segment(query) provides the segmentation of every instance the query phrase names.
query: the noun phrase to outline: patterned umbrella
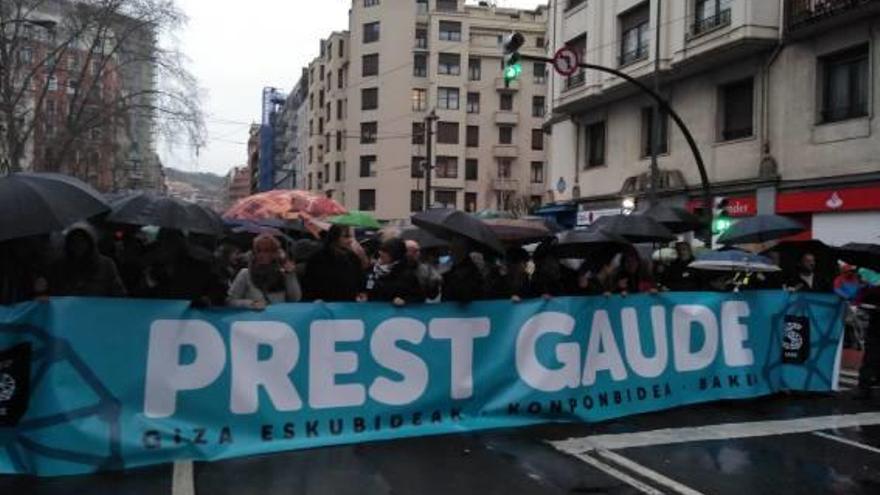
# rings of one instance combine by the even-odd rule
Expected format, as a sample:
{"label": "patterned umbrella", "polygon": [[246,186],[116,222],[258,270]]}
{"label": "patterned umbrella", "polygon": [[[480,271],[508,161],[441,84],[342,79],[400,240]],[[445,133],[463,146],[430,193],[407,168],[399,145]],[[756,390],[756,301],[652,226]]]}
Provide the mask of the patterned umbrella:
{"label": "patterned umbrella", "polygon": [[271,219],[286,219],[301,218],[300,214],[305,214],[309,217],[321,218],[330,216],[346,214],[346,209],[341,205],[332,199],[300,190],[274,190],[257,194],[241,199],[224,214],[224,218],[231,219],[260,220]]}
{"label": "patterned umbrella", "polygon": [[370,213],[356,210],[353,210],[345,214],[334,216],[327,219],[330,224],[340,225],[375,230],[381,228],[380,224]]}

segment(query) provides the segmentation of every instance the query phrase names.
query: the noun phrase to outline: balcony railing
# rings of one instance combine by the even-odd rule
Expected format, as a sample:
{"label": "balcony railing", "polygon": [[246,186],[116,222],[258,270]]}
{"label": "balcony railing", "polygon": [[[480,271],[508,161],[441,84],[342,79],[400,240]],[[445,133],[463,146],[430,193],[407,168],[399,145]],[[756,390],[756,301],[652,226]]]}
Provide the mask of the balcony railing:
{"label": "balcony railing", "polygon": [[622,53],[619,58],[619,66],[623,67],[624,66],[632,64],[639,61],[646,60],[648,57],[648,44],[643,44],[634,50],[627,52]]}
{"label": "balcony railing", "polygon": [[730,25],[731,21],[731,11],[729,8],[718,12],[714,15],[701,19],[695,20],[691,30],[691,36],[696,37],[713,30],[725,26]]}
{"label": "balcony railing", "polygon": [[585,81],[585,71],[580,71],[570,76],[565,79],[565,89],[569,90],[576,87],[584,85]]}
{"label": "balcony railing", "polygon": [[789,31],[798,29],[813,24],[822,20],[834,17],[869,4],[874,4],[880,7],[880,0],[787,0],[786,11],[787,23],[787,27]]}

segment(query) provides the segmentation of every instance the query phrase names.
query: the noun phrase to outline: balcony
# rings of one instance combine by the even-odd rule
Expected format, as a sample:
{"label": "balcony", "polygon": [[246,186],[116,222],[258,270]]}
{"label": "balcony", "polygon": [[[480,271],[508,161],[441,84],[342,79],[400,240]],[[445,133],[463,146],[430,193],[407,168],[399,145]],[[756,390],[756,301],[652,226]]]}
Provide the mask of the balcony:
{"label": "balcony", "polygon": [[517,112],[509,111],[496,111],[494,116],[494,120],[495,124],[502,125],[519,125],[519,115]]}
{"label": "balcony", "polygon": [[498,144],[493,147],[493,154],[495,157],[510,158],[515,158],[519,155],[518,146],[512,144],[508,145],[504,144]]}
{"label": "balcony", "polygon": [[543,196],[545,193],[547,188],[543,182],[541,183],[530,183],[528,190],[529,195],[534,196]]}
{"label": "balcony", "polygon": [[880,0],[786,0],[786,27],[788,33],[808,31],[810,27],[820,25],[830,27],[868,17],[871,13],[880,13]]}
{"label": "balcony", "polygon": [[731,25],[731,11],[729,8],[702,19],[696,19],[691,29],[688,39],[693,39],[720,28]]}
{"label": "balcony", "polygon": [[565,79],[565,85],[564,90],[567,91],[584,85],[585,81],[586,71],[581,71],[570,76]]}
{"label": "balcony", "polygon": [[501,91],[519,91],[520,87],[520,80],[515,80],[511,81],[506,85],[504,77],[500,77],[495,79],[495,86],[496,90]]}
{"label": "balcony", "polygon": [[624,67],[635,63],[641,61],[647,60],[649,55],[648,44],[643,44],[634,50],[627,52],[623,52],[619,57],[619,67]]}
{"label": "balcony", "polygon": [[496,191],[517,191],[519,188],[519,180],[507,177],[499,177],[493,179],[492,184],[492,189]]}

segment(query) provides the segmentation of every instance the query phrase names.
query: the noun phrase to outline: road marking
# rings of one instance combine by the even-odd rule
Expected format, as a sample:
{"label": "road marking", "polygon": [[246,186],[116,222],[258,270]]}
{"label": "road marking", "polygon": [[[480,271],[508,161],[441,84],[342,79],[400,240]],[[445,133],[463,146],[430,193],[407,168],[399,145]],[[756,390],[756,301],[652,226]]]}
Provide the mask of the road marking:
{"label": "road marking", "polygon": [[636,479],[621,471],[601,461],[586,453],[572,453],[571,455],[599,470],[627,484],[645,494],[652,495],[663,495],[663,492],[641,481]]}
{"label": "road marking", "polygon": [[761,437],[829,430],[871,425],[880,425],[880,412],[825,416],[784,420],[723,424],[694,427],[672,428],[621,434],[600,435],[550,442],[552,446],[561,451],[574,454],[600,450],[615,450],[628,448],[741,438]]}
{"label": "road marking", "polygon": [[880,454],[880,448],[878,448],[845,438],[827,433],[821,432],[813,432],[813,435],[830,440],[834,441],[854,447]]}
{"label": "road marking", "polygon": [[702,493],[678,482],[616,453],[605,450],[599,450],[598,454],[607,460],[612,462],[656,483],[664,486],[682,495],[702,495]]}
{"label": "road marking", "polygon": [[189,460],[175,461],[173,465],[172,488],[171,495],[195,495],[193,468],[193,461]]}

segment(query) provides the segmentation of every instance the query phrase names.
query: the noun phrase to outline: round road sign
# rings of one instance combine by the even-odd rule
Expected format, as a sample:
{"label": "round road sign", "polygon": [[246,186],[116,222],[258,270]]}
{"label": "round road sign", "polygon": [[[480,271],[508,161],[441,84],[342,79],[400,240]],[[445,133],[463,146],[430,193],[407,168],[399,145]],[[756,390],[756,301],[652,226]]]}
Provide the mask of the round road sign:
{"label": "round road sign", "polygon": [[553,65],[556,72],[562,76],[567,77],[575,73],[579,68],[579,62],[580,64],[578,53],[573,49],[569,47],[561,47],[555,54],[553,58]]}

